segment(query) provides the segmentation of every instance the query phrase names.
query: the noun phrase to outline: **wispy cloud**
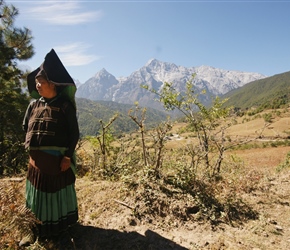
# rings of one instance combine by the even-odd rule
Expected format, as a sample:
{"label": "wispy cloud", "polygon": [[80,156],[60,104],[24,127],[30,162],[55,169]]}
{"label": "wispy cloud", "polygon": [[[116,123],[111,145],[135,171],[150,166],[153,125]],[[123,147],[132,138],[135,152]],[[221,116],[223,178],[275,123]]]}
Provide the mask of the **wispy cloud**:
{"label": "wispy cloud", "polygon": [[73,25],[100,20],[104,14],[101,10],[97,11],[86,11],[82,10],[80,3],[76,1],[70,2],[72,1],[40,1],[38,2],[33,2],[33,5],[26,9],[26,14],[28,14],[29,18],[57,25]]}
{"label": "wispy cloud", "polygon": [[54,48],[57,54],[58,54],[65,66],[79,66],[86,65],[95,61],[101,59],[101,56],[92,55],[89,50],[90,46],[84,43],[73,43],[71,44],[67,44],[63,46],[55,46]]}

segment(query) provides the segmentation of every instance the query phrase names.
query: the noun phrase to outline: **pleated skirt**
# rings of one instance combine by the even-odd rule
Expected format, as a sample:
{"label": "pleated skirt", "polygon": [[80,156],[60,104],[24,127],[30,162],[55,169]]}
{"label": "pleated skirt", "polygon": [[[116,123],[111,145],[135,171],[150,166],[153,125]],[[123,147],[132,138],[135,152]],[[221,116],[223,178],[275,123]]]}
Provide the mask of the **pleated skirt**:
{"label": "pleated skirt", "polygon": [[73,170],[73,166],[64,172],[60,171],[60,163],[62,156],[56,151],[47,152],[39,150],[30,150],[29,163],[26,182],[26,205],[35,215],[37,219],[41,221],[41,223],[38,227],[38,233],[40,237],[47,237],[56,236],[67,229],[70,225],[75,224],[78,220],[78,210],[76,193],[75,188],[75,175]]}

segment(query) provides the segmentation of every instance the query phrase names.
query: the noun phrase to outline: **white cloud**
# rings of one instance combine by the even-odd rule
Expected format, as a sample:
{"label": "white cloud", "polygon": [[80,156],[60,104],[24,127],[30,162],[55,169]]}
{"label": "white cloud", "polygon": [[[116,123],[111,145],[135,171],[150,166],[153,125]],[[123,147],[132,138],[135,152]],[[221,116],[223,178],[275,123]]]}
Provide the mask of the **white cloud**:
{"label": "white cloud", "polygon": [[33,19],[43,21],[51,24],[60,25],[74,25],[99,20],[103,17],[103,12],[99,10],[100,11],[82,11],[80,4],[76,1],[71,2],[69,1],[43,1],[39,2],[34,2],[34,4],[25,11],[28,16]]}
{"label": "white cloud", "polygon": [[82,43],[73,43],[71,44],[67,44],[63,46],[55,46],[54,49],[59,56],[61,60],[65,66],[77,66],[86,65],[101,59],[101,56],[92,55],[89,50],[90,46],[86,44]]}

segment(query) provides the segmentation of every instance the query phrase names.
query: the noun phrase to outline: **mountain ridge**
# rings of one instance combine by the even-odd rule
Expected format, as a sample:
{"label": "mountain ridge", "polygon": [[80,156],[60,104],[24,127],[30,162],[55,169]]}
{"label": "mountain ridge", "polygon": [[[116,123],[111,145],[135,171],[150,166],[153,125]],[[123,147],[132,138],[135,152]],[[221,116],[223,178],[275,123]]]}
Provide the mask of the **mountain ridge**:
{"label": "mountain ridge", "polygon": [[290,94],[290,71],[286,72],[252,82],[248,83],[241,87],[233,90],[225,94],[222,98],[228,98],[227,106],[234,106],[238,108],[244,109],[255,108],[259,107],[263,109],[264,108],[277,108],[280,106],[289,102]]}
{"label": "mountain ridge", "polygon": [[163,62],[156,59],[152,58],[141,68],[133,72],[128,77],[117,78],[104,69],[102,69],[84,83],[78,86],[76,97],[81,98],[86,98],[92,100],[99,100],[112,101],[127,104],[133,104],[137,101],[142,106],[154,108],[159,110],[163,109],[159,103],[153,101],[157,96],[139,86],[146,85],[158,91],[162,88],[164,82],[170,82],[177,91],[181,92],[185,91],[187,81],[192,79],[192,75],[195,75],[193,82],[198,93],[206,89],[207,95],[204,99],[205,104],[210,101],[212,96],[222,95],[232,90],[242,86],[250,82],[268,77],[258,73],[253,73],[238,71],[233,71],[220,69],[209,66],[191,67],[178,66],[173,63]]}

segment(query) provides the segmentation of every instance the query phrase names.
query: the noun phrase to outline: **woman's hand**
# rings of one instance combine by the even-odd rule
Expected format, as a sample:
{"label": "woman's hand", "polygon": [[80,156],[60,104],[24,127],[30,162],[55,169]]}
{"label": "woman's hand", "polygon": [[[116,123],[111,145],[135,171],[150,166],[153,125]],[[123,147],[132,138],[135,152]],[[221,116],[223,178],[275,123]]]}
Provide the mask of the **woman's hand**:
{"label": "woman's hand", "polygon": [[61,161],[61,164],[60,165],[61,171],[65,171],[70,168],[70,164],[71,162],[69,157],[65,156],[64,156]]}

